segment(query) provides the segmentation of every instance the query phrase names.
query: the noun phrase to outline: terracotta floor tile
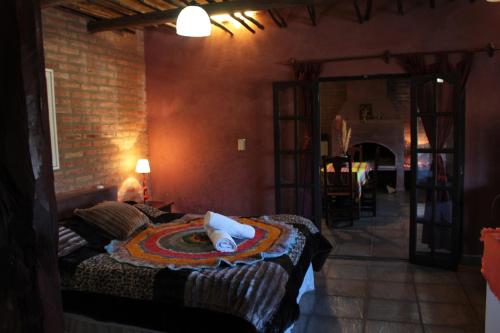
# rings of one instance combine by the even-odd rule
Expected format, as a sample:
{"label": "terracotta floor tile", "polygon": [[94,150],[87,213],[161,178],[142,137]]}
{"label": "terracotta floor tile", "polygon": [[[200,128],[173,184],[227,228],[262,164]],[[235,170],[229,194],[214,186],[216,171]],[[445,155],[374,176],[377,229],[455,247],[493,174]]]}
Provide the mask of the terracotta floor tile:
{"label": "terracotta floor tile", "polygon": [[367,318],[369,319],[387,321],[393,321],[411,323],[419,323],[420,319],[419,314],[418,307],[416,302],[404,302],[391,300],[371,299],[369,300]]}
{"label": "terracotta floor tile", "polygon": [[327,316],[332,316],[338,318],[351,318],[362,319],[363,317],[364,308],[363,307],[364,303],[363,299],[357,298],[334,296],[319,296],[316,301],[313,312],[318,315]]}
{"label": "terracotta floor tile", "polygon": [[314,316],[310,318],[307,328],[307,332],[314,333],[359,333],[363,332],[363,324],[362,320],[328,317]]}
{"label": "terracotta floor tile", "polygon": [[369,297],[373,298],[377,298],[397,300],[404,300],[415,301],[416,299],[414,284],[387,282],[374,281],[369,283],[368,288],[368,293]]}
{"label": "terracotta floor tile", "polygon": [[427,284],[416,284],[417,294],[419,301],[436,302],[449,303],[453,303],[468,304],[469,301],[461,285],[457,285]]}
{"label": "terracotta floor tile", "polygon": [[391,322],[379,321],[375,321],[367,320],[365,328],[365,333],[423,333],[423,327],[419,324],[412,324]]}
{"label": "terracotta floor tile", "polygon": [[424,324],[434,325],[455,326],[457,327],[471,325],[479,325],[479,323],[473,309],[470,305],[448,304],[431,303],[421,302],[420,307],[422,315],[422,320]]}

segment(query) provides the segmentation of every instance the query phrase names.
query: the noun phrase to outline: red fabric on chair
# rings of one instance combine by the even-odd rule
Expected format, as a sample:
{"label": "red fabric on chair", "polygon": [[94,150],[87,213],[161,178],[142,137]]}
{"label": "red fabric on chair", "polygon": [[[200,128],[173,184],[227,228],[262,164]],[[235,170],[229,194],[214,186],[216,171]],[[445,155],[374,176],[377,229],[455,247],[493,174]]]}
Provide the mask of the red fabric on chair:
{"label": "red fabric on chair", "polygon": [[482,267],[481,271],[488,283],[490,288],[497,298],[500,300],[500,228],[492,229],[494,228],[486,228],[482,230],[481,239],[484,244],[484,250],[482,260]]}

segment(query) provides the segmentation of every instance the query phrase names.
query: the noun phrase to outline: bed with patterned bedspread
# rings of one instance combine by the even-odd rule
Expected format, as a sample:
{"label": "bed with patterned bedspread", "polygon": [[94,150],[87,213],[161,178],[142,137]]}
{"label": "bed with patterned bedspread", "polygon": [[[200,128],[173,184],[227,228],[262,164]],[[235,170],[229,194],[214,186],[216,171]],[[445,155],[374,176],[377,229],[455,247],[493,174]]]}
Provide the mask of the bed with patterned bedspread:
{"label": "bed with patterned bedspread", "polygon": [[[149,252],[159,241],[147,239],[149,230],[144,230],[132,240],[123,245],[129,246],[124,255],[117,251],[106,251],[103,246],[110,241],[75,218],[64,222],[67,227],[83,235],[88,241],[87,245],[59,260],[64,307],[65,312],[80,314],[102,321],[117,322],[167,332],[199,332],[203,331],[234,332],[282,332],[299,317],[299,309],[296,299],[306,271],[311,264],[316,271],[320,270],[331,249],[330,245],[311,221],[295,215],[274,215],[254,219],[255,223],[281,224],[293,232],[288,235],[289,244],[283,245],[280,252],[265,256],[252,256],[250,261],[243,265],[237,253],[231,254],[235,264],[224,260],[204,260],[214,266],[197,269],[192,260],[188,261],[189,266],[178,258],[173,258],[175,265],[171,265],[172,258],[156,257]],[[167,223],[153,226],[165,234],[172,228],[192,230],[199,221],[193,217],[180,214],[162,214],[161,218],[153,222]],[[136,262],[126,255],[132,247],[139,252],[138,257],[150,260],[150,267]],[[182,236],[189,242],[197,242],[203,246],[206,240],[192,232]],[[259,239],[252,243],[253,249],[259,249]],[[269,235],[262,236],[256,228],[264,244]],[[166,243],[172,245],[173,239],[164,237]],[[185,253],[189,249],[180,249],[178,253]],[[261,230],[268,230],[263,224]],[[160,260],[168,260],[166,265]]]}

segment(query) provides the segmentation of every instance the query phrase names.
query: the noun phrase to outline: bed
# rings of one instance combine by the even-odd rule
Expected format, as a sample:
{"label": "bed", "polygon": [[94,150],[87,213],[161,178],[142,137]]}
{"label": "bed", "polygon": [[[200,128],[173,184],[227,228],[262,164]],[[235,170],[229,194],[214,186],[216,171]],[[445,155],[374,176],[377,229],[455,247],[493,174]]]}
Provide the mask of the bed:
{"label": "bed", "polygon": [[[82,221],[73,216],[73,209],[90,207],[104,200],[116,200],[116,188],[106,188],[98,190],[72,193],[58,197],[58,210],[60,223],[89,241],[74,252],[59,258],[59,264],[66,331],[79,333],[90,332],[194,332],[208,331],[229,332],[288,332],[299,315],[298,301],[303,293],[314,287],[312,269],[319,272],[332,247],[310,221],[294,215],[278,215],[263,217],[254,220],[282,224],[296,232],[296,239],[284,255],[267,257],[250,265],[227,265],[223,262],[215,268],[198,270],[144,267],[116,261],[103,245],[108,242],[98,231],[82,229]],[[192,215],[173,213],[162,213],[160,221],[151,218],[153,227],[163,228],[194,223]]]}

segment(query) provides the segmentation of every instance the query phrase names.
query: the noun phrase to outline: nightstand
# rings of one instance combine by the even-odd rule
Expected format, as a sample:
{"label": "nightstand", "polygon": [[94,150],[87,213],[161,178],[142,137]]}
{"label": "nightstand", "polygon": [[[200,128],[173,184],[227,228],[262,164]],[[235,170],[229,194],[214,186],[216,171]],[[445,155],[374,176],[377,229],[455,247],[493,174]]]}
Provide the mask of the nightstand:
{"label": "nightstand", "polygon": [[172,212],[172,207],[174,203],[175,202],[165,201],[147,201],[146,204],[150,206],[168,213]]}

